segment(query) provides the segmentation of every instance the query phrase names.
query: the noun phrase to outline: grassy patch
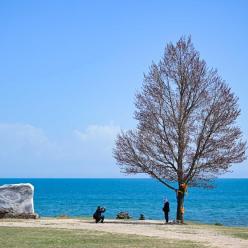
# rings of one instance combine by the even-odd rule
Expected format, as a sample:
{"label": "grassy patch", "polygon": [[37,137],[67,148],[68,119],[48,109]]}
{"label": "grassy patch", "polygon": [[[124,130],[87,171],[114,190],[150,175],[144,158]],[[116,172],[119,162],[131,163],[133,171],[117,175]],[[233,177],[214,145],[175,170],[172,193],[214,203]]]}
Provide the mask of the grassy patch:
{"label": "grassy patch", "polygon": [[102,232],[83,230],[70,230],[62,229],[40,228],[24,228],[4,227],[0,227],[0,248],[71,248],[122,248],[126,247],[139,248],[144,248],[149,247],[160,248],[164,247],[169,248],[198,248],[203,247],[202,244],[195,243],[190,241],[186,241],[168,240],[156,238],[152,238],[134,235],[114,234]]}
{"label": "grassy patch", "polygon": [[217,225],[216,222],[214,225],[202,224],[191,223],[192,228],[198,228],[211,230],[221,234],[224,235],[248,240],[248,228],[244,227],[243,228],[239,227],[229,227],[221,225]]}
{"label": "grassy patch", "polygon": [[225,235],[226,235],[239,238],[248,240],[248,228],[244,228],[228,227],[222,227],[224,228],[219,228],[219,230],[217,231],[219,231]]}

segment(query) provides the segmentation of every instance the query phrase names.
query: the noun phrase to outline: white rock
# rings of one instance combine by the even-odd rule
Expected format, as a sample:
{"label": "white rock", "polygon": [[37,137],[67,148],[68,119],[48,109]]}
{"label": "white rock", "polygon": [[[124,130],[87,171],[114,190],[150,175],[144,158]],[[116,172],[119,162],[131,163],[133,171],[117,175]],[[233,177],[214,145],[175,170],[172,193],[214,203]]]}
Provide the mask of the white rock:
{"label": "white rock", "polygon": [[34,190],[34,186],[28,183],[24,183],[26,184],[12,184],[0,186],[0,207],[1,211],[5,211],[6,209],[6,212],[10,211],[14,214],[34,214],[34,206],[33,202]]}

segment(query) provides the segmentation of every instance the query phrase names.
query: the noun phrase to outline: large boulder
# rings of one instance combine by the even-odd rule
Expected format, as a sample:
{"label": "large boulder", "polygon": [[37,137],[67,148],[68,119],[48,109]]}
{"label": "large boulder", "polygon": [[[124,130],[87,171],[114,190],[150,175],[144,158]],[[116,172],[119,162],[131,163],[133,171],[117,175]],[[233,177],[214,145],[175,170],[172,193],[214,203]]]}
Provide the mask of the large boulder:
{"label": "large boulder", "polygon": [[13,184],[0,186],[0,218],[36,218],[37,216],[34,212],[33,196],[34,196],[34,186],[28,183],[26,184]]}

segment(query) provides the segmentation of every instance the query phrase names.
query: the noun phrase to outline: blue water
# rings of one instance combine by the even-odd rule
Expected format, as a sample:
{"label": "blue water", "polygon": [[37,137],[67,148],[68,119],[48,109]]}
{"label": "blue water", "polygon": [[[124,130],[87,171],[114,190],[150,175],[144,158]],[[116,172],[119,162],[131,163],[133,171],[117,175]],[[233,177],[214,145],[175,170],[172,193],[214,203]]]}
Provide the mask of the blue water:
{"label": "blue water", "polygon": [[[119,211],[128,211],[133,218],[138,218],[141,213],[145,214],[146,219],[163,219],[162,206],[165,196],[169,199],[171,208],[170,218],[175,220],[176,206],[176,200],[174,192],[173,192],[154,180],[148,179],[0,179],[0,185],[4,184],[28,182],[33,184],[35,188],[35,197],[34,195],[35,211],[41,216],[57,216],[61,215],[76,216],[91,216],[97,206],[101,205],[107,208],[105,215],[108,218],[114,218]],[[209,223],[221,223],[225,225],[236,226],[248,226],[248,179],[220,179],[215,182],[215,188],[210,190],[202,189],[190,189],[185,199],[185,219]]]}

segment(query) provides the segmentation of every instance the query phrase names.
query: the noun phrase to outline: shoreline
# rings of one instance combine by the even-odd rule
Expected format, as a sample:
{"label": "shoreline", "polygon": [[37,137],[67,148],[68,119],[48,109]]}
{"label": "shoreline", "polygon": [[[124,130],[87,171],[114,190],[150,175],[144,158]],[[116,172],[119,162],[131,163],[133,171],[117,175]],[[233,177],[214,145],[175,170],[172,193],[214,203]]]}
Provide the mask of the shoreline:
{"label": "shoreline", "polygon": [[194,223],[178,224],[166,224],[162,221],[152,220],[123,220],[107,219],[102,223],[96,223],[91,219],[67,218],[55,218],[43,217],[35,220],[27,219],[26,220],[20,219],[0,219],[0,228],[8,227],[21,228],[37,228],[73,230],[88,230],[96,232],[101,232],[114,234],[137,235],[145,237],[150,237],[168,240],[187,241],[197,242],[206,245],[207,243],[211,247],[230,247],[244,248],[248,247],[248,228],[228,227]]}
{"label": "shoreline", "polygon": [[[160,224],[165,224],[165,220],[161,219],[149,219],[141,220],[133,218],[127,219],[118,219],[110,217],[109,218],[105,218],[105,222],[108,221],[108,223],[119,223],[128,224],[130,221],[130,224],[149,224],[156,223]],[[248,230],[248,224],[247,226],[243,225],[235,225],[229,224],[231,225],[225,225],[224,223],[218,222],[212,223],[206,222],[202,222],[199,220],[186,220],[184,224],[176,223],[174,219],[170,219],[168,225],[191,225],[189,224],[198,225],[216,226],[220,226],[230,228],[247,228]],[[64,215],[60,215],[58,216],[39,216],[39,218],[44,219],[77,219],[82,220],[89,221],[93,220],[91,216],[74,216]]]}
{"label": "shoreline", "polygon": [[[169,223],[165,223],[165,220],[161,219],[149,219],[141,220],[133,218],[127,219],[118,219],[110,217],[109,218],[105,218],[104,222],[107,223],[118,224],[143,224],[147,225],[151,224],[162,225],[193,225],[212,226],[230,228],[239,228],[248,229],[248,226],[236,225],[226,225],[220,222],[212,223],[203,222],[195,220],[186,220],[185,223],[181,224],[182,223],[176,223],[174,219],[173,220],[169,220]],[[37,218],[18,218],[13,217],[9,218],[8,217],[0,218],[0,223],[5,220],[8,221],[14,221],[37,220],[79,220],[85,222],[94,223],[93,217],[89,216],[71,216],[67,215],[51,216],[39,216],[37,213]]]}

